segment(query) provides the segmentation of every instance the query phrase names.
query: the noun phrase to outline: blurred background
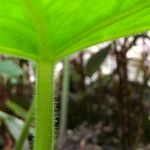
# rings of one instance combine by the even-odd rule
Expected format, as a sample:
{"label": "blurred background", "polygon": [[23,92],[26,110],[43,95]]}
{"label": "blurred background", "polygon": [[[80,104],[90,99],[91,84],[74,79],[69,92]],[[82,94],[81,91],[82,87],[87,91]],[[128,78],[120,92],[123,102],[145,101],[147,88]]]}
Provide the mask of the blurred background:
{"label": "blurred background", "polygon": [[[115,41],[111,41],[93,46],[67,57],[56,64],[55,71],[55,96],[57,116],[56,121],[57,132],[56,133],[57,138],[56,143],[56,150],[150,150],[150,32],[119,39]],[[0,150],[12,150],[16,142],[19,138],[21,131],[25,121],[33,99],[36,76],[35,75],[36,70],[35,63],[28,60],[15,58],[4,55],[0,55]],[[25,141],[24,150],[31,150],[34,137],[34,120],[33,118],[28,136]]]}

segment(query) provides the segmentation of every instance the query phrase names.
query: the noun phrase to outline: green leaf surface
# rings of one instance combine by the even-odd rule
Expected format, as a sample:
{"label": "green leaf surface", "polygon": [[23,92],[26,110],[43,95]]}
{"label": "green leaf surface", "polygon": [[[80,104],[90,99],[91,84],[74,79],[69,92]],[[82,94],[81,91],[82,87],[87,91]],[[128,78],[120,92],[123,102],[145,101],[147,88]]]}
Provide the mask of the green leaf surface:
{"label": "green leaf surface", "polygon": [[4,74],[9,78],[11,77],[15,77],[23,74],[23,72],[22,68],[13,62],[14,61],[8,60],[3,60],[5,61],[0,61],[0,73],[1,75]]}
{"label": "green leaf surface", "polygon": [[17,56],[29,58],[34,60],[55,61],[63,57],[68,54],[72,53],[76,51],[95,44],[109,40],[115,39],[124,36],[128,36],[128,35],[146,31],[150,29],[150,0],[107,0],[103,1],[99,0],[73,0],[75,1],[67,0],[8,0],[0,0],[0,52],[9,54]]}
{"label": "green leaf surface", "polygon": [[106,57],[108,53],[111,49],[111,48],[110,44],[109,46],[105,48],[100,50],[92,56],[91,57],[88,61],[85,69],[85,72],[87,76],[92,76],[93,74],[94,73],[98,70],[101,64],[102,64]]}

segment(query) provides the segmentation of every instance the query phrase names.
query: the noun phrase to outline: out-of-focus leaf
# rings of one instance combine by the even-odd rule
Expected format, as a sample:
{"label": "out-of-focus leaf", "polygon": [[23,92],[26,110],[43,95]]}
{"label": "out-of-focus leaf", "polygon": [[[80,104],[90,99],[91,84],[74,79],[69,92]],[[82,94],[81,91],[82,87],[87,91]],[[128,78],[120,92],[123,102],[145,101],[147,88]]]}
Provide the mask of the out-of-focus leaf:
{"label": "out-of-focus leaf", "polygon": [[23,125],[23,121],[22,121],[19,119],[13,116],[7,114],[1,111],[0,112],[0,119],[1,117],[4,121],[8,129],[15,140],[17,140],[17,138],[18,138]]}
{"label": "out-of-focus leaf", "polygon": [[20,75],[23,74],[23,71],[21,67],[20,67],[12,61],[10,60],[4,60],[6,61],[1,61],[0,64],[0,73],[1,75],[4,74],[9,78],[11,77],[15,77]]}
{"label": "out-of-focus leaf", "polygon": [[[11,115],[5,113],[1,111],[0,112],[0,117],[5,123],[10,133],[15,140],[19,140],[18,139],[21,133],[24,123],[23,121]],[[30,149],[29,144],[29,143],[26,139],[23,150],[28,150]]]}
{"label": "out-of-focus leaf", "polygon": [[9,100],[7,103],[8,108],[12,110],[16,115],[20,116],[25,119],[27,115],[27,111],[19,105],[14,102]]}
{"label": "out-of-focus leaf", "polygon": [[101,50],[95,54],[89,59],[85,69],[85,72],[87,76],[92,76],[94,72],[95,74],[96,70],[98,70],[99,66],[102,64],[106,57],[108,53],[111,49],[111,48],[110,44],[109,46]]}

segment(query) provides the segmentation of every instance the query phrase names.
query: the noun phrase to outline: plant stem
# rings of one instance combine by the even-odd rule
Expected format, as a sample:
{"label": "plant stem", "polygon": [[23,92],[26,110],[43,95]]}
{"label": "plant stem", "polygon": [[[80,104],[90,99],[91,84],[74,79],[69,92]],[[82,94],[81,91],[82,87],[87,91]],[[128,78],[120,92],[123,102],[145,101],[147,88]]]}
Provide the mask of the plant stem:
{"label": "plant stem", "polygon": [[54,111],[55,105],[54,107],[53,92],[53,64],[47,63],[45,63],[41,61],[42,62],[38,62],[37,67],[37,72],[36,97],[36,101],[35,118],[35,122],[36,128],[35,135],[34,150],[53,150],[54,146],[54,135],[55,129],[54,131],[55,117]]}
{"label": "plant stem", "polygon": [[23,128],[20,136],[18,141],[17,142],[15,148],[15,150],[22,150],[23,148],[24,142],[26,138],[28,135],[29,129],[31,124],[34,119],[34,104],[36,102],[33,102],[33,104],[32,104],[28,113],[28,115],[26,119],[26,121]]}
{"label": "plant stem", "polygon": [[63,145],[63,139],[64,133],[66,129],[67,123],[68,105],[69,93],[69,78],[70,74],[69,63],[69,57],[66,57],[64,60],[64,69],[62,85],[63,86],[62,89],[62,97],[61,106],[61,110],[60,115],[61,113],[60,120],[59,135],[59,141],[60,147],[62,143]]}

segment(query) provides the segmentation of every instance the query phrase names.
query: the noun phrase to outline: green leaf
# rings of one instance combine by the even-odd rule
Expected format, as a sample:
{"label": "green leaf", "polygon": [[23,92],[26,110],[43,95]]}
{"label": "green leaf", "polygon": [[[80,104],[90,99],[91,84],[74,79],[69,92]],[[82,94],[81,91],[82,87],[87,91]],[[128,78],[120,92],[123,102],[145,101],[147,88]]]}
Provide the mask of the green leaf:
{"label": "green leaf", "polygon": [[85,69],[85,72],[87,76],[92,76],[93,74],[94,73],[98,70],[101,64],[102,64],[106,57],[108,53],[111,49],[111,48],[110,44],[109,46],[105,48],[100,50],[100,51],[96,53],[92,56],[91,57],[88,61]]}
{"label": "green leaf", "polygon": [[0,73],[1,75],[4,74],[9,78],[11,77],[15,77],[23,74],[23,72],[22,68],[13,62],[14,61],[8,60],[4,60],[6,61],[1,61],[0,64]]}
{"label": "green leaf", "polygon": [[7,107],[13,111],[16,115],[20,116],[25,119],[27,115],[27,111],[19,105],[18,104],[14,102],[9,100],[7,103]]}
{"label": "green leaf", "polygon": [[50,0],[0,0],[0,52],[22,57],[30,58],[34,60],[51,61],[55,61],[67,55],[76,51],[95,44],[102,42],[137,33],[146,31],[150,29],[150,0],[123,0],[107,0],[103,1],[99,0],[73,0],[75,1],[67,0],[56,0],[58,1]]}

